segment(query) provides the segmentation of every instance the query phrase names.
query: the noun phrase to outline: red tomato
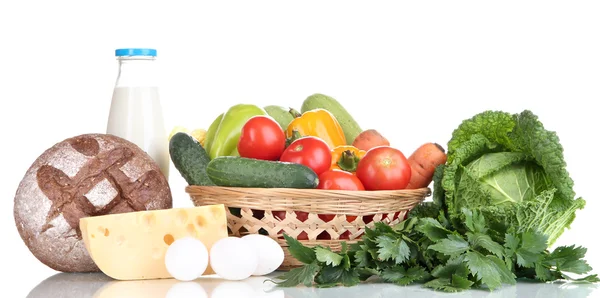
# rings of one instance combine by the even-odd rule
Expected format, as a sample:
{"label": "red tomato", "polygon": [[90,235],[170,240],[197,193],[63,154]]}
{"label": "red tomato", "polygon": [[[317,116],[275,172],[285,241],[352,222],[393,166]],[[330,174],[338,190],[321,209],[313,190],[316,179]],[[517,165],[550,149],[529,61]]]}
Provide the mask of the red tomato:
{"label": "red tomato", "polygon": [[367,190],[395,190],[404,189],[409,183],[411,176],[411,168],[405,156],[400,150],[387,146],[381,146],[370,149],[358,163],[356,174]]}
{"label": "red tomato", "polygon": [[308,240],[308,236],[306,232],[304,231],[303,231],[295,238],[300,241],[304,240]]}
{"label": "red tomato", "polygon": [[302,164],[310,168],[318,175],[329,169],[331,165],[331,153],[328,144],[319,138],[311,136],[307,136],[298,139],[293,142],[287,147],[281,156],[280,161]]}
{"label": "red tomato", "polygon": [[333,214],[319,214],[318,217],[325,222],[328,222],[334,219],[335,217],[335,215]]}
{"label": "red tomato", "polygon": [[[283,221],[286,217],[286,211],[272,211],[272,216],[281,221]],[[308,218],[308,213],[306,212],[299,211],[295,211],[296,219],[300,220],[302,222],[306,221]]]}
{"label": "red tomato", "polygon": [[239,153],[241,157],[251,158],[265,160],[278,160],[285,149],[286,141],[285,134],[278,123],[270,117],[266,116],[254,116],[248,120],[242,128],[239,141],[237,147]]}
{"label": "red tomato", "polygon": [[351,231],[346,230],[348,231],[346,231],[340,235],[340,239],[343,240],[349,240],[350,232]]}
{"label": "red tomato", "polygon": [[[272,215],[277,219],[281,221],[283,221],[286,217],[286,211],[272,211]],[[306,212],[299,211],[295,211],[296,217],[299,220],[303,222],[307,220],[308,218],[308,213]],[[295,238],[298,240],[308,240],[308,234],[304,231],[303,231]],[[278,234],[284,234],[283,230],[279,230]],[[284,239],[282,235],[281,237],[277,237],[280,239]]]}
{"label": "red tomato", "polygon": [[361,181],[354,175],[352,173],[340,170],[329,170],[319,175],[319,180],[318,189],[341,190],[359,191],[365,189]]}
{"label": "red tomato", "polygon": [[317,240],[331,240],[331,235],[326,231],[321,232],[318,236],[317,234]]}

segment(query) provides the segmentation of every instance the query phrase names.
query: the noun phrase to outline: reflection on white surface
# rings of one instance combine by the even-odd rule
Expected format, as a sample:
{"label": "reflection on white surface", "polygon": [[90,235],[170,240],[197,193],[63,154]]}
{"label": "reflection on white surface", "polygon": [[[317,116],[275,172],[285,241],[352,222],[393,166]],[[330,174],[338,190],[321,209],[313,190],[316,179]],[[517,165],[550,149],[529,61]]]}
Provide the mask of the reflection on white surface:
{"label": "reflection on white surface", "polygon": [[181,282],[173,285],[166,294],[166,298],[192,297],[199,298],[208,298],[207,294],[203,287],[199,283],[193,282]]}
{"label": "reflection on white surface", "polygon": [[278,288],[273,283],[266,281],[272,277],[252,277],[243,281],[228,281],[211,276],[203,277],[191,282],[182,282],[172,279],[132,281],[116,281],[100,273],[83,274],[59,273],[43,281],[31,290],[27,298],[326,298],[379,298],[392,297],[429,298],[433,297],[504,298],[524,297],[529,298],[585,298],[600,297],[600,289],[598,285],[586,284],[563,284],[557,283],[551,284],[531,283],[523,281],[514,286],[506,286],[493,292],[482,290],[472,290],[464,292],[451,294],[437,292],[415,285],[406,287],[388,284],[368,283],[353,287],[340,287],[323,289],[299,287],[293,288]]}

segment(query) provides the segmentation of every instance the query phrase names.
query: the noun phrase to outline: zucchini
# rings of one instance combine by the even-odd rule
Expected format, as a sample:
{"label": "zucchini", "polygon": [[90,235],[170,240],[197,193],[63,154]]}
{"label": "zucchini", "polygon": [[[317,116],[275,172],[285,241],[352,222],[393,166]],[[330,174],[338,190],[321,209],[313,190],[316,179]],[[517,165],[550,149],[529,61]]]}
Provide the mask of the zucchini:
{"label": "zucchini", "polygon": [[293,121],[294,117],[290,112],[290,109],[287,109],[283,107],[275,105],[265,106],[264,109],[268,115],[272,117],[281,127],[283,131],[286,131],[289,124]]}
{"label": "zucchini", "polygon": [[173,136],[169,142],[169,154],[174,165],[189,185],[208,186],[214,186],[215,184],[211,181],[206,172],[206,168],[210,160],[210,159],[207,153],[200,143],[194,138],[186,133],[178,132]]}
{"label": "zucchini", "polygon": [[301,108],[301,112],[304,113],[311,110],[319,108],[324,109],[332,113],[341,126],[345,136],[347,145],[351,145],[355,139],[362,131],[361,127],[345,108],[335,99],[329,96],[321,94],[313,94],[304,100]]}
{"label": "zucchini", "polygon": [[207,167],[207,173],[211,180],[218,186],[233,187],[274,188],[296,188],[300,189],[315,188],[318,186],[318,177],[314,171],[308,167],[300,164],[285,162],[261,160],[241,157],[225,156],[221,156],[210,161]]}

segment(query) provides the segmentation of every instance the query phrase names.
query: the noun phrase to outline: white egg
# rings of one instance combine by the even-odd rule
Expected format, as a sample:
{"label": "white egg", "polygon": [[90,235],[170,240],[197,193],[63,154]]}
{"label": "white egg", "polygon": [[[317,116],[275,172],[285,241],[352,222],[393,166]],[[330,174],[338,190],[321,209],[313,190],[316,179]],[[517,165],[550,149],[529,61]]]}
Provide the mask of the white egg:
{"label": "white egg", "polygon": [[218,240],[212,247],[210,251],[210,264],[215,273],[224,279],[231,280],[242,280],[251,276],[258,266],[258,253],[254,247],[254,246],[248,244],[246,241],[236,237],[229,237]]}
{"label": "white egg", "polygon": [[276,270],[284,262],[284,252],[280,245],[273,239],[267,236],[258,234],[250,234],[242,237],[242,239],[246,241],[255,248],[259,255],[258,265],[253,275],[258,276],[270,274]]}
{"label": "white egg", "polygon": [[174,278],[181,281],[189,281],[194,280],[201,276],[205,271],[208,265],[208,251],[205,245],[198,239],[191,237],[185,237],[175,240],[169,247],[165,255],[165,265],[167,270],[171,275]]}
{"label": "white egg", "polygon": [[199,283],[195,282],[179,282],[171,287],[167,293],[165,298],[180,298],[185,297],[204,298],[209,297],[204,289]]}

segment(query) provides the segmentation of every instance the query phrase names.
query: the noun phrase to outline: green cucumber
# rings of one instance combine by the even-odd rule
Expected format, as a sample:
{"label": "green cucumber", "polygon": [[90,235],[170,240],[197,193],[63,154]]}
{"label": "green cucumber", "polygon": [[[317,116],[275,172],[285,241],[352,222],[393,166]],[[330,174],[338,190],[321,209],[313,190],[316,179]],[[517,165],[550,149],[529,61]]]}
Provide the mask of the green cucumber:
{"label": "green cucumber", "polygon": [[359,125],[346,109],[335,99],[329,96],[317,93],[312,95],[305,99],[302,105],[301,110],[302,113],[319,108],[324,109],[332,113],[341,126],[344,133],[347,145],[351,145],[355,139],[362,131],[361,127]]}
{"label": "green cucumber", "polygon": [[200,143],[194,138],[186,133],[178,132],[173,136],[169,142],[169,151],[171,159],[174,165],[189,185],[208,186],[214,186],[215,184],[211,181],[206,172],[206,168],[210,160],[210,159],[207,153]]}
{"label": "green cucumber", "polygon": [[218,186],[231,187],[275,188],[296,188],[301,189],[316,188],[319,182],[318,177],[314,171],[308,167],[300,164],[286,162],[261,160],[241,157],[225,156],[221,156],[210,161],[207,167],[207,173],[211,180]]}
{"label": "green cucumber", "polygon": [[272,117],[281,127],[284,131],[288,129],[287,128],[289,124],[294,118],[294,116],[290,113],[290,109],[287,109],[281,106],[274,105],[270,105],[265,107],[264,108],[268,115]]}

